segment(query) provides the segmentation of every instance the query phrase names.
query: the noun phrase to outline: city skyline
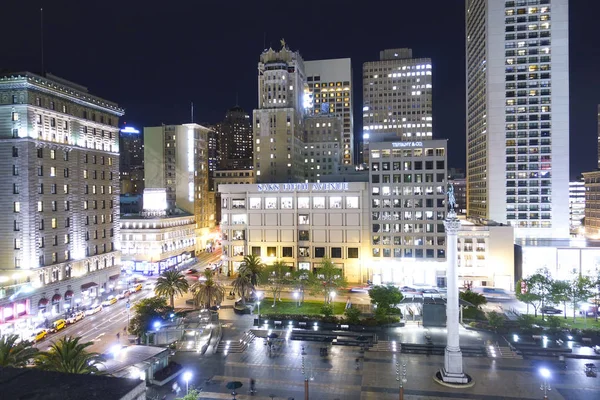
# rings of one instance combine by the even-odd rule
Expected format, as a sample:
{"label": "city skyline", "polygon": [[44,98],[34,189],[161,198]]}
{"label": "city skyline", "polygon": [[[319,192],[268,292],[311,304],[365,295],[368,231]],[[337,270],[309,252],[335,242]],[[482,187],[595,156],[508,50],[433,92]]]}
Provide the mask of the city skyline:
{"label": "city skyline", "polygon": [[[362,82],[361,69],[362,63],[376,59],[378,52],[386,48],[412,47],[415,57],[430,57],[433,65],[434,139],[449,138],[449,166],[463,167],[465,163],[464,4],[439,4],[430,2],[429,24],[421,18],[401,24],[380,24],[376,34],[360,21],[361,13],[352,6],[337,10],[334,5],[319,4],[321,12],[316,15],[318,29],[306,30],[306,20],[268,18],[277,21],[266,28],[252,22],[257,12],[242,4],[229,13],[215,5],[202,8],[188,6],[184,9],[160,9],[134,4],[120,4],[118,13],[104,13],[103,30],[86,36],[86,43],[73,39],[69,57],[58,57],[62,44],[58,38],[68,37],[71,24],[57,22],[84,18],[100,11],[97,5],[76,5],[70,9],[48,8],[44,10],[45,70],[86,85],[103,97],[114,99],[126,109],[125,121],[136,126],[147,126],[190,122],[190,102],[195,104],[196,122],[221,120],[223,112],[237,103],[248,111],[256,107],[256,55],[270,45],[276,49],[282,37],[307,60],[352,57],[353,82]],[[596,167],[596,122],[599,97],[600,78],[593,74],[600,61],[600,51],[589,45],[589,38],[594,37],[591,18],[599,4],[571,4],[570,19],[579,22],[570,26],[570,42],[571,130],[571,177]],[[2,65],[6,70],[40,70],[40,34],[38,23],[32,22],[30,29],[7,43],[6,58]],[[333,13],[357,28],[349,29],[339,39],[317,40],[326,34],[326,16]],[[361,118],[362,92],[358,86],[354,92],[355,138],[362,137],[362,122]],[[8,13],[29,15],[31,21],[37,21],[39,6],[30,4],[11,4]],[[220,21],[220,16],[229,18],[239,29],[213,36],[212,21]],[[177,15],[189,16],[213,14],[198,30],[178,19],[167,17]],[[390,6],[389,14],[417,15],[419,5],[409,3]],[[181,75],[187,84],[176,87],[164,85],[157,78],[166,74]],[[206,63],[200,62],[204,55],[216,52],[233,62]],[[172,26],[169,21],[178,21],[174,29],[151,30],[151,22],[160,15],[165,26]],[[163,58],[170,63],[156,61],[154,55],[169,52],[187,54],[179,58]],[[98,62],[102,54],[111,54],[117,62]],[[264,11],[275,16],[279,13],[277,7],[265,7]],[[11,31],[19,31],[16,20],[7,22]],[[81,68],[81,63],[71,63],[72,59],[84,60],[86,68]],[[221,74],[232,79],[206,79]],[[104,40],[115,45],[109,48],[100,45]],[[191,42],[177,39],[185,36],[192,38]]]}

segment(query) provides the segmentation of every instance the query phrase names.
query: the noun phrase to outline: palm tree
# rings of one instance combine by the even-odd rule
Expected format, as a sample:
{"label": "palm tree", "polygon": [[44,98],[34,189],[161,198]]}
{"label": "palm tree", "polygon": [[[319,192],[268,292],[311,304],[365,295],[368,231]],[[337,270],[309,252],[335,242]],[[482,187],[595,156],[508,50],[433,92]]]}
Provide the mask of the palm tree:
{"label": "palm tree", "polygon": [[163,272],[156,282],[155,291],[157,295],[170,298],[170,306],[174,309],[174,299],[175,295],[182,295],[189,290],[189,285],[186,279],[180,272],[173,270],[168,270]]}
{"label": "palm tree", "polygon": [[29,360],[33,358],[38,351],[38,348],[32,347],[31,343],[26,341],[18,343],[19,335],[12,335],[2,336],[0,339],[0,367],[22,367],[26,366]]}
{"label": "palm tree", "polygon": [[249,275],[251,284],[255,287],[260,283],[260,279],[262,271],[264,268],[264,264],[260,258],[253,254],[245,256],[239,269],[239,272]]}
{"label": "palm tree", "polygon": [[206,274],[207,278],[205,281],[197,281],[192,287],[194,301],[196,305],[203,304],[209,309],[213,300],[216,305],[220,304],[223,300],[225,296],[225,289],[219,282],[214,281],[212,274]]}
{"label": "palm tree", "polygon": [[48,351],[39,353],[36,358],[36,364],[42,369],[46,370],[67,373],[84,374],[99,373],[98,365],[104,360],[98,353],[88,352],[86,349],[94,342],[80,343],[80,337],[64,337],[53,343]]}
{"label": "palm tree", "polygon": [[243,272],[239,271],[237,277],[232,281],[233,290],[236,294],[240,295],[242,299],[242,303],[245,307],[246,303],[246,297],[248,297],[254,288],[250,280],[250,276],[247,272]]}

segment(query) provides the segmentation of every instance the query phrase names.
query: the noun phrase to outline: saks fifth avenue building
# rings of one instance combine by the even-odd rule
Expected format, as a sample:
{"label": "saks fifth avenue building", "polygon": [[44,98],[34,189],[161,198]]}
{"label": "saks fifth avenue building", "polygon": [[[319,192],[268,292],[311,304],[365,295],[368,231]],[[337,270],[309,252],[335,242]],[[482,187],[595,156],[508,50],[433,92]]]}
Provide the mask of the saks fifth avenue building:
{"label": "saks fifth avenue building", "polygon": [[370,251],[369,198],[368,184],[364,182],[343,182],[339,183],[300,183],[219,185],[222,205],[222,218],[221,225],[224,262],[234,274],[237,270],[246,254],[256,254],[266,265],[278,260],[298,269],[315,270],[326,256],[342,269],[349,282],[364,282],[371,277],[368,263]]}

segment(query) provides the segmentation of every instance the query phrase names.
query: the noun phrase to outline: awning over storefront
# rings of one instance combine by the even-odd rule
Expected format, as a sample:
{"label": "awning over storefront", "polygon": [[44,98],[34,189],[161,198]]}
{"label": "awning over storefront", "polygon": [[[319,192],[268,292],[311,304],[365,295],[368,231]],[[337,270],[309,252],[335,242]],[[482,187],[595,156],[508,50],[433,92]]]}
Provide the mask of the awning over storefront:
{"label": "awning over storefront", "polygon": [[83,290],[87,290],[93,287],[98,286],[98,284],[94,282],[90,282],[81,286],[82,291]]}
{"label": "awning over storefront", "polygon": [[73,297],[73,293],[74,294],[72,290],[67,290],[65,293],[64,298],[65,296],[65,301],[69,301]]}
{"label": "awning over storefront", "polygon": [[40,299],[39,303],[39,307],[44,307],[49,303],[48,299],[44,298]]}
{"label": "awning over storefront", "polygon": [[56,294],[52,297],[52,301],[53,303],[58,302],[61,300],[62,296],[60,294]]}
{"label": "awning over storefront", "polygon": [[120,276],[120,274],[115,274],[117,275],[113,275],[109,277],[109,280],[117,280]]}

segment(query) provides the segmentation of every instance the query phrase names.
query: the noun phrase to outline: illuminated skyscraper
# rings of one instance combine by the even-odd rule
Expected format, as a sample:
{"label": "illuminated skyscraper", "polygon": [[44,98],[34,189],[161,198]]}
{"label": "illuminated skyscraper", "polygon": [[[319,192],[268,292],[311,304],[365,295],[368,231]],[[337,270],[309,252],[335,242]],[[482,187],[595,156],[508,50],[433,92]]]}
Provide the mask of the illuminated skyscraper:
{"label": "illuminated skyscraper", "polygon": [[258,100],[259,108],[253,111],[254,165],[256,179],[257,183],[274,182],[299,182],[304,180],[303,145],[303,120],[305,105],[306,80],[304,70],[304,62],[299,52],[291,51],[282,39],[282,47],[278,52],[270,48],[262,52],[258,66]]}
{"label": "illuminated skyscraper", "polygon": [[466,0],[467,165],[468,216],[510,224],[515,227],[515,237],[548,237],[564,238],[569,236],[569,71],[568,0],[524,0],[508,1],[486,0]]}
{"label": "illuminated skyscraper", "polygon": [[340,162],[346,165],[354,163],[353,101],[352,71],[350,58],[305,61],[305,69],[307,78],[308,92],[312,102],[312,107],[308,109],[308,114],[330,117],[339,117],[342,131],[342,140],[339,145],[341,149],[340,154],[341,158]]}
{"label": "illuminated skyscraper", "polygon": [[144,185],[144,180],[143,158],[144,154],[143,147],[143,137],[138,129],[128,126],[120,131],[119,141],[120,155],[120,173],[121,195],[139,195],[143,193]]}
{"label": "illuminated skyscraper", "polygon": [[215,223],[215,206],[214,193],[209,191],[208,168],[208,128],[194,123],[179,125],[165,125],[157,127],[144,127],[145,190],[144,195],[144,210],[148,213],[154,214],[165,210],[169,213],[178,208],[196,216],[196,240],[197,250],[203,250],[210,239],[209,234]]}
{"label": "illuminated skyscraper", "polygon": [[413,58],[411,49],[404,48],[400,49],[389,49],[381,51],[379,61],[363,63],[363,154],[364,162],[368,162],[368,143],[389,140],[397,140],[418,141],[432,139],[432,69],[431,58]]}
{"label": "illuminated skyscraper", "polygon": [[224,121],[214,126],[218,136],[219,159],[218,170],[229,170],[252,169],[253,163],[252,123],[248,114],[240,106],[236,106],[227,111]]}

